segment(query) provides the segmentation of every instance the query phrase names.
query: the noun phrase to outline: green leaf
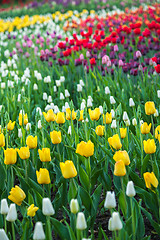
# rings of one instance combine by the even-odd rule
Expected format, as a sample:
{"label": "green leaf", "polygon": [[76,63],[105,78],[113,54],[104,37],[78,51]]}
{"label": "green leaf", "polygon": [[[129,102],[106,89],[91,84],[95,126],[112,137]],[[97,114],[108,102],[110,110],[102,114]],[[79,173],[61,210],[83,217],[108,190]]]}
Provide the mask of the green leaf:
{"label": "green leaf", "polygon": [[70,179],[69,189],[68,196],[68,201],[70,204],[71,199],[74,199],[76,197],[77,193],[77,187],[74,179],[72,179],[74,178]]}
{"label": "green leaf", "polygon": [[76,240],[76,237],[72,229],[66,221],[65,222],[65,223],[67,226],[69,232],[70,238],[70,239],[75,240]]}
{"label": "green leaf", "polygon": [[119,204],[123,214],[125,216],[127,211],[125,201],[125,197],[123,192],[121,191],[123,190],[120,190],[119,199]]}
{"label": "green leaf", "polygon": [[79,191],[80,189],[79,193],[81,198],[82,203],[89,212],[91,212],[92,202],[92,200],[89,195],[87,191],[81,187],[79,185]]}
{"label": "green leaf", "polygon": [[53,218],[50,218],[53,228],[55,233],[59,235],[58,236],[62,239],[66,240],[70,240],[70,237],[67,227],[57,220]]}
{"label": "green leaf", "polygon": [[89,179],[89,178],[87,174],[84,169],[80,166],[79,171],[79,175],[80,181],[83,187],[88,191],[89,189],[89,184],[90,186]]}
{"label": "green leaf", "polygon": [[4,167],[4,163],[3,166],[0,162],[0,189],[3,191],[5,187],[6,173],[6,171]]}

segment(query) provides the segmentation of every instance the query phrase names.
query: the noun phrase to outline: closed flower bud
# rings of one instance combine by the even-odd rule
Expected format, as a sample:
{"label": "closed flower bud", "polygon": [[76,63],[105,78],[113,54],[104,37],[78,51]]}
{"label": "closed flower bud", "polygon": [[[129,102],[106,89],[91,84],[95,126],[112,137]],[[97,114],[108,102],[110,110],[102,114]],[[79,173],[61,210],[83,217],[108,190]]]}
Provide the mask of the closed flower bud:
{"label": "closed flower bud", "polygon": [[112,118],[115,118],[115,112],[112,108],[111,110]]}
{"label": "closed flower bud", "polygon": [[152,171],[151,173],[147,172],[143,174],[143,175],[145,182],[147,188],[152,189],[152,185],[155,189],[156,188],[158,187],[158,181],[154,173]]}
{"label": "closed flower bud", "polygon": [[157,90],[157,95],[159,99],[160,97],[160,90]]}
{"label": "closed flower bud", "polygon": [[33,137],[34,136],[29,135],[26,140],[26,143],[30,150],[31,149],[35,149],[37,146],[37,136]]}
{"label": "closed flower bud", "polygon": [[34,91],[38,90],[38,85],[36,84],[33,85],[33,90],[36,90]]}
{"label": "closed flower bud", "polygon": [[60,162],[60,167],[63,177],[66,178],[66,179],[75,177],[77,174],[77,172],[73,162],[69,160],[67,160],[67,162],[66,160],[64,164],[64,162]]}
{"label": "closed flower bud", "polygon": [[27,212],[27,216],[34,217],[36,213],[39,208],[34,206],[34,204],[32,204],[28,207]]}
{"label": "closed flower bud", "polygon": [[41,120],[39,120],[38,123],[38,129],[41,129],[42,127]]}
{"label": "closed flower bud", "polygon": [[124,110],[123,117],[123,121],[127,121],[129,119],[128,116],[127,112],[125,111]]}
{"label": "closed flower bud", "polygon": [[0,147],[4,147],[5,145],[5,137],[3,133],[0,133]]}
{"label": "closed flower bud", "polygon": [[141,53],[138,49],[138,51],[136,51],[136,57],[139,58],[143,55]]}
{"label": "closed flower bud", "polygon": [[6,218],[7,221],[12,222],[16,221],[17,217],[17,213],[16,206],[15,204],[10,204],[9,210],[7,215]]}
{"label": "closed flower bud", "polygon": [[64,100],[65,98],[63,94],[64,93],[60,93],[60,100]]}
{"label": "closed flower bud", "polygon": [[130,107],[134,107],[135,105],[135,104],[132,98],[130,98],[129,101],[129,105]]}
{"label": "closed flower bud", "polygon": [[121,150],[117,151],[116,152],[113,157],[113,158],[116,162],[120,160],[122,160],[123,161],[125,165],[129,165],[130,163],[130,159],[128,154],[126,150],[121,151]]}
{"label": "closed flower bud", "polygon": [[53,207],[50,199],[48,198],[43,198],[42,203],[42,211],[43,215],[48,216],[54,215],[55,213],[55,211]]}
{"label": "closed flower bud", "polygon": [[84,214],[83,212],[79,212],[77,216],[76,227],[78,230],[83,230],[87,228],[87,226]]}
{"label": "closed flower bud", "polygon": [[110,102],[111,104],[115,104],[116,102],[113,96],[110,96]]}
{"label": "closed flower bud", "polygon": [[125,175],[126,175],[126,170],[124,162],[121,160],[120,160],[116,162],[114,168],[114,175],[117,176],[121,176],[121,177]]}
{"label": "closed flower bud", "polygon": [[110,90],[108,86],[106,87],[105,88],[105,94],[110,94]]}
{"label": "closed flower bud", "polygon": [[28,122],[28,118],[27,114],[24,115],[23,113],[23,116],[21,112],[19,115],[19,125],[22,126],[22,121],[25,126]]}
{"label": "closed flower bud", "polygon": [[84,110],[81,110],[80,112],[80,116],[78,120],[79,121],[80,121],[84,120],[83,115]]}
{"label": "closed flower bud", "polygon": [[82,88],[81,84],[77,84],[77,92],[82,92]]}
{"label": "closed flower bud", "polygon": [[65,116],[64,112],[58,112],[55,119],[56,123],[61,124],[65,123]]}
{"label": "closed flower bud", "polygon": [[5,229],[0,229],[0,239],[3,240],[9,240],[8,236],[7,235],[4,230]]}
{"label": "closed flower bud", "polygon": [[113,231],[113,225],[112,220],[113,222],[112,216],[109,220],[108,225],[108,229],[109,231]]}
{"label": "closed flower bud", "polygon": [[100,113],[103,114],[103,107],[101,106],[99,106]]}
{"label": "closed flower bud", "polygon": [[49,172],[48,170],[44,168],[40,168],[40,170],[38,171],[36,171],[37,178],[37,182],[40,184],[49,184],[50,183],[50,179]]}
{"label": "closed flower bud", "polygon": [[145,105],[145,112],[147,115],[151,115],[157,112],[156,111],[156,110],[154,102],[149,101],[151,102],[146,102]]}
{"label": "closed flower bud", "polygon": [[66,112],[66,118],[67,120],[71,120],[71,116],[73,121],[74,120],[76,119],[76,113],[73,108],[72,113],[69,107],[68,109],[67,107]]}
{"label": "closed flower bud", "polygon": [[57,144],[61,143],[62,140],[61,133],[60,131],[56,131],[54,130],[51,132],[50,133],[51,140],[53,144]]}
{"label": "closed flower bud", "polygon": [[52,96],[48,96],[48,103],[52,103]]}
{"label": "closed flower bud", "polygon": [[42,162],[50,162],[51,160],[50,152],[50,148],[42,148],[42,150],[39,149],[38,151],[40,159]]}
{"label": "closed flower bud", "polygon": [[105,128],[104,130],[105,127],[101,125],[100,125],[98,126],[97,126],[95,131],[98,136],[103,136],[104,134],[104,132]]}
{"label": "closed flower bud", "polygon": [[65,90],[65,97],[70,97],[70,94],[68,90],[66,88]]}
{"label": "closed flower bud", "polygon": [[33,239],[34,240],[45,240],[45,234],[43,228],[42,222],[36,222],[34,230]]}
{"label": "closed flower bud", "polygon": [[12,130],[13,130],[15,125],[15,121],[13,122],[12,123],[11,119],[7,125],[7,130],[11,131]]}
{"label": "closed flower bud", "polygon": [[104,205],[105,208],[111,209],[116,207],[116,203],[115,194],[114,192],[107,191],[107,192]]}
{"label": "closed flower bud", "polygon": [[28,132],[31,128],[31,123],[27,123],[26,125],[26,129]]}
{"label": "closed flower bud", "polygon": [[1,208],[0,213],[4,215],[8,214],[8,210],[9,210],[8,206],[7,199],[2,199],[1,202]]}
{"label": "closed flower bud", "polygon": [[136,194],[134,186],[133,181],[129,181],[127,185],[126,191],[126,195],[129,197],[134,197]]}
{"label": "closed flower bud", "polygon": [[122,139],[126,137],[127,132],[127,128],[120,128],[120,135]]}
{"label": "closed flower bud", "polygon": [[118,150],[122,147],[122,145],[118,134],[117,134],[113,135],[113,136],[108,138],[109,145],[115,149]]}
{"label": "closed flower bud", "polygon": [[141,133],[144,134],[148,134],[150,132],[151,126],[151,122],[149,125],[145,122],[141,125],[140,130],[141,128]]}
{"label": "closed flower bud", "polygon": [[121,230],[123,226],[118,212],[113,212],[112,215],[112,226],[114,231],[119,230]]}
{"label": "closed flower bud", "polygon": [[29,158],[30,156],[30,154],[29,147],[21,147],[20,150],[17,150],[20,158],[24,160]]}
{"label": "closed flower bud", "polygon": [[7,165],[15,164],[17,160],[17,153],[15,149],[11,148],[6,148],[8,149],[4,150],[4,155],[5,159],[4,157],[4,163]]}
{"label": "closed flower bud", "polygon": [[125,123],[127,127],[130,126],[130,121],[129,118],[126,122],[125,120]]}
{"label": "closed flower bud", "polygon": [[76,199],[72,199],[70,202],[70,211],[74,214],[75,214],[79,211],[79,207],[78,200]]}
{"label": "closed flower bud", "polygon": [[23,200],[26,198],[26,194],[24,192],[20,187],[16,185],[14,188],[13,186],[10,192],[10,196],[9,194],[8,199],[9,199],[13,202],[19,206],[21,205]]}
{"label": "closed flower bud", "polygon": [[98,120],[100,116],[101,115],[100,110],[99,108],[95,108],[94,110],[89,109],[90,120],[91,118],[92,122],[94,120]]}
{"label": "closed flower bud", "polygon": [[160,134],[160,125],[156,127],[155,132],[155,138],[158,139],[158,137]]}
{"label": "closed flower bud", "polygon": [[132,120],[132,124],[133,126],[137,126],[137,122],[136,118],[133,118]]}
{"label": "closed flower bud", "polygon": [[154,117],[158,117],[159,115],[159,113],[157,109],[156,110],[155,114],[154,112]]}
{"label": "closed flower bud", "polygon": [[106,124],[110,124],[112,121],[112,113],[108,113],[108,111],[105,116],[103,113],[103,122],[104,124],[106,120]]}
{"label": "closed flower bud", "polygon": [[43,100],[47,100],[48,96],[47,98],[47,93],[44,92],[43,95]]}
{"label": "closed flower bud", "polygon": [[18,137],[21,138],[22,138],[23,134],[22,136],[22,130],[20,129],[18,129]]}
{"label": "closed flower bud", "polygon": [[77,146],[76,153],[80,154],[82,156],[89,157],[93,155],[94,153],[94,144],[89,140],[87,143],[83,141],[80,142]]}
{"label": "closed flower bud", "polygon": [[92,105],[92,100],[91,99],[87,99],[87,107],[92,107],[93,103]]}
{"label": "closed flower bud", "polygon": [[117,127],[116,120],[113,120],[111,126],[112,129],[116,129]]}
{"label": "closed flower bud", "polygon": [[80,82],[79,82],[82,87],[85,85],[83,81],[84,80],[80,80]]}
{"label": "closed flower bud", "polygon": [[148,139],[147,141],[145,140],[143,141],[144,149],[145,153],[148,154],[152,154],[156,152],[156,147],[154,139]]}
{"label": "closed flower bud", "polygon": [[72,131],[71,130],[71,126],[69,126],[68,129],[68,133],[70,136]]}
{"label": "closed flower bud", "polygon": [[54,113],[52,109],[49,109],[47,113],[43,112],[43,115],[47,122],[55,121],[56,118],[56,114]]}

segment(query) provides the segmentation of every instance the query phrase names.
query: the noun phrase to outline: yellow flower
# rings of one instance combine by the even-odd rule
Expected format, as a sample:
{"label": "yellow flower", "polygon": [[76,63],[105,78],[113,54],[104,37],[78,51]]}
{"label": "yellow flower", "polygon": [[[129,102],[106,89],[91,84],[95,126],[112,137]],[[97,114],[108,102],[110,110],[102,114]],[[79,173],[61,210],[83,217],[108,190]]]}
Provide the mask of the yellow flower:
{"label": "yellow flower", "polygon": [[80,121],[84,120],[83,115],[84,110],[81,110],[80,113],[80,117],[78,121]]}
{"label": "yellow flower", "polygon": [[114,175],[117,176],[124,176],[126,174],[126,170],[124,162],[121,160],[120,160],[116,162],[114,168]]}
{"label": "yellow flower", "polygon": [[[71,112],[70,108],[67,108],[66,111],[66,118],[67,120],[71,120]],[[76,113],[73,108],[72,113],[72,120],[76,119]]]}
{"label": "yellow flower", "polygon": [[147,172],[143,174],[144,179],[145,181],[146,187],[151,189],[152,187],[152,186],[156,188],[158,187],[158,181],[154,173],[152,171],[151,173]]}
{"label": "yellow flower", "polygon": [[5,137],[3,133],[0,133],[0,147],[4,147],[5,145]]}
{"label": "yellow flower", "polygon": [[39,208],[38,207],[34,207],[34,204],[32,204],[28,207],[27,212],[27,216],[34,217],[36,213]]}
{"label": "yellow flower", "polygon": [[61,124],[65,123],[65,117],[64,112],[58,112],[56,116],[56,123]]}
{"label": "yellow flower", "polygon": [[101,125],[97,126],[95,131],[98,136],[103,136],[104,134],[105,127]]}
{"label": "yellow flower", "polygon": [[27,146],[31,149],[35,149],[37,146],[37,136],[33,137],[32,135],[29,135],[26,140],[26,142]]}
{"label": "yellow flower", "polygon": [[29,158],[30,156],[30,154],[29,147],[21,147],[21,148],[17,150],[20,158],[24,160]]}
{"label": "yellow flower", "polygon": [[117,134],[113,135],[113,136],[108,138],[109,145],[115,149],[118,150],[122,147],[122,145],[118,134]]}
{"label": "yellow flower", "polygon": [[49,184],[50,183],[50,179],[49,172],[48,170],[44,168],[40,168],[39,173],[37,170],[36,172],[37,178],[37,182],[40,184]]}
{"label": "yellow flower", "polygon": [[128,154],[127,151],[123,150],[124,151],[118,150],[120,151],[116,151],[116,152],[113,157],[113,158],[116,162],[120,160],[122,160],[123,161],[125,165],[129,165],[130,163],[130,159]]}
{"label": "yellow flower", "polygon": [[120,128],[120,135],[122,139],[126,137],[127,132],[127,128]]}
{"label": "yellow flower", "polygon": [[154,139],[148,139],[147,141],[145,140],[143,141],[144,149],[145,153],[147,154],[151,154],[156,152],[156,147]]}
{"label": "yellow flower", "polygon": [[160,125],[156,127],[155,132],[155,137],[157,140],[160,134]]}
{"label": "yellow flower", "polygon": [[43,112],[43,114],[47,122],[55,121],[56,119],[56,113],[55,115],[52,109],[49,109],[47,113]]}
{"label": "yellow flower", "polygon": [[83,141],[80,142],[77,146],[76,153],[80,154],[82,156],[89,157],[93,155],[94,153],[94,144],[89,140],[87,143]]}
{"label": "yellow flower", "polygon": [[105,119],[106,117],[106,124],[110,124],[112,121],[112,113],[108,113],[107,111],[106,116],[104,116],[104,113],[103,116],[103,123],[105,123]]}
{"label": "yellow flower", "polygon": [[6,165],[15,164],[17,160],[17,153],[15,149],[11,148],[6,148],[8,149],[4,150],[4,155],[5,159],[4,157],[4,162]]}
{"label": "yellow flower", "polygon": [[94,110],[89,109],[90,120],[91,118],[92,122],[94,120],[98,120],[100,116],[101,115],[100,110],[99,108],[95,108]]}
{"label": "yellow flower", "polygon": [[50,132],[50,134],[51,140],[53,144],[57,144],[61,143],[62,139],[61,136],[61,132],[59,131],[52,130],[54,131]]}
{"label": "yellow flower", "polygon": [[141,133],[144,134],[148,134],[150,131],[151,127],[151,123],[148,125],[145,121],[141,126]]}
{"label": "yellow flower", "polygon": [[50,150],[50,148],[42,148],[42,150],[39,149],[38,151],[40,159],[42,162],[47,162],[51,161]]}
{"label": "yellow flower", "polygon": [[[26,113],[25,115],[23,114],[23,122],[25,126],[28,122],[28,117]],[[19,125],[22,126],[22,114],[20,112],[19,115]]]}
{"label": "yellow flower", "polygon": [[146,102],[145,105],[145,112],[147,115],[151,115],[157,112],[156,111],[156,110],[154,102],[150,101],[148,102]]}
{"label": "yellow flower", "polygon": [[20,187],[16,185],[16,186],[11,189],[10,194],[8,197],[8,199],[9,199],[13,202],[19,206],[21,205],[23,200],[26,198],[26,194],[24,192]]}
{"label": "yellow flower", "polygon": [[63,177],[66,178],[66,179],[75,177],[77,174],[77,172],[73,162],[69,160],[67,160],[67,162],[66,160],[64,164],[64,162],[60,162],[60,167]]}
{"label": "yellow flower", "polygon": [[7,125],[7,130],[11,130],[10,131],[14,129],[15,123],[15,122],[16,121],[12,122],[11,119]]}

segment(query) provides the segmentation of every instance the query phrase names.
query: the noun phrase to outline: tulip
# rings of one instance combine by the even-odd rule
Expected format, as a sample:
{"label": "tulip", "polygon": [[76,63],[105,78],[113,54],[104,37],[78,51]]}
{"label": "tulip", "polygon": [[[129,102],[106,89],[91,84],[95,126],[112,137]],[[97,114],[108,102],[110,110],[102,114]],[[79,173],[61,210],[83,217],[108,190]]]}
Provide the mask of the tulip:
{"label": "tulip", "polygon": [[137,126],[137,122],[136,118],[133,118],[132,120],[132,124],[133,126]]}
{"label": "tulip", "polygon": [[134,197],[136,194],[134,186],[133,181],[129,181],[127,185],[126,191],[126,195],[130,197]]}
{"label": "tulip", "polygon": [[111,216],[108,223],[108,229],[109,231],[113,231],[113,223],[112,222],[113,220]]}
{"label": "tulip", "polygon": [[23,113],[19,113],[19,125],[22,126],[22,119],[23,117],[23,122],[25,126],[28,122],[28,117],[26,113],[24,116],[24,113],[22,117],[22,114]]}
{"label": "tulip", "polygon": [[4,150],[4,155],[5,159],[4,157],[4,162],[6,165],[15,164],[17,160],[17,153],[15,149],[11,148],[6,148],[8,149]]}
{"label": "tulip", "polygon": [[122,139],[126,137],[127,132],[127,128],[120,128],[120,135]]}
{"label": "tulip", "polygon": [[7,130],[11,130],[10,131],[14,129],[15,123],[15,122],[16,121],[12,122],[11,119],[7,125]]}
{"label": "tulip", "polygon": [[122,147],[122,145],[118,134],[117,134],[113,135],[113,136],[108,138],[109,145],[115,149],[118,150]]}
{"label": "tulip", "polygon": [[56,123],[61,124],[65,123],[65,117],[64,112],[58,112],[56,116],[56,120],[55,118]]}
{"label": "tulip", "polygon": [[40,159],[42,162],[50,162],[51,160],[50,152],[50,148],[42,148],[42,150],[39,149],[38,151]]}
{"label": "tulip", "polygon": [[56,119],[56,113],[55,115],[52,109],[49,109],[47,113],[43,112],[43,115],[47,122],[55,121]]}
{"label": "tulip", "polygon": [[99,108],[95,108],[94,110],[89,109],[90,120],[91,118],[92,122],[94,120],[98,120],[100,116],[101,115],[100,110]]}
{"label": "tulip", "polygon": [[118,212],[113,212],[112,215],[112,227],[113,231],[120,230],[121,230],[123,226]]}
{"label": "tulip", "polygon": [[70,203],[70,211],[74,214],[75,214],[79,211],[79,207],[78,200],[76,199],[72,199]]}
{"label": "tulip", "polygon": [[17,150],[20,158],[24,160],[29,158],[30,156],[30,154],[29,147],[21,147],[20,150]]}
{"label": "tulip", "polygon": [[128,154],[127,151],[123,150],[124,151],[118,150],[120,151],[116,151],[116,152],[113,157],[113,158],[116,162],[120,160],[122,160],[123,161],[125,165],[129,165],[130,163],[130,159]]}
{"label": "tulip", "polygon": [[103,116],[103,123],[105,123],[105,117],[106,119],[106,124],[110,124],[112,121],[112,113],[108,113],[108,111],[104,117],[104,113]]}
{"label": "tulip", "polygon": [[9,199],[19,206],[21,205],[23,200],[26,198],[26,194],[24,192],[20,187],[16,185],[16,186],[11,189],[10,194],[8,197],[8,199]]}
{"label": "tulip", "polygon": [[32,204],[28,207],[27,212],[27,216],[34,217],[36,213],[39,208],[38,207],[34,207],[34,204]]}
{"label": "tulip", "polygon": [[87,226],[84,214],[85,213],[79,212],[77,216],[76,227],[78,230],[83,230],[87,228]]}
{"label": "tulip", "polygon": [[1,208],[0,213],[4,215],[8,214],[8,210],[9,210],[8,206],[7,199],[2,199],[1,202]]}
{"label": "tulip", "polygon": [[0,133],[0,147],[4,147],[5,145],[5,137],[3,133]]}
{"label": "tulip", "polygon": [[154,188],[156,188],[158,187],[158,181],[154,173],[152,171],[151,173],[147,172],[143,174],[143,175],[145,182],[147,188],[151,189],[153,185]]}
{"label": "tulip", "polygon": [[116,162],[114,168],[114,175],[117,176],[124,176],[126,174],[126,170],[124,162],[121,160],[120,160]]}
{"label": "tulip", "polygon": [[26,140],[26,143],[30,150],[31,149],[35,149],[37,146],[37,136],[33,137],[34,136],[29,135]]}
{"label": "tulip", "polygon": [[6,218],[7,221],[12,222],[16,221],[17,217],[17,213],[16,206],[15,204],[10,204],[9,210],[7,215]]}
{"label": "tulip", "polygon": [[84,120],[83,115],[84,110],[81,110],[80,113],[80,118],[77,120],[80,121]]}
{"label": "tulip", "polygon": [[156,127],[155,132],[155,137],[157,140],[160,134],[160,125]]}
{"label": "tulip", "polygon": [[141,127],[141,133],[144,134],[148,134],[150,132],[151,126],[151,122],[149,125],[145,122],[142,124],[141,125],[140,129]]}
{"label": "tulip", "polygon": [[62,139],[61,136],[61,132],[59,131],[52,130],[54,131],[50,132],[50,134],[51,140],[53,144],[57,144],[61,143]]}
{"label": "tulip", "polygon": [[118,128],[117,127],[117,123],[115,119],[113,120],[112,121],[111,128],[114,129]]}
{"label": "tulip", "polygon": [[42,222],[36,222],[34,230],[33,239],[34,240],[45,240],[45,234],[43,228]]}
{"label": "tulip", "polygon": [[65,161],[65,163],[61,162],[60,163],[60,167],[63,177],[66,178],[66,179],[75,177],[77,174],[77,172],[73,162],[69,160]]}
{"label": "tulip", "polygon": [[0,229],[0,239],[3,240],[9,240],[9,239],[5,231],[3,230],[5,229]]}
{"label": "tulip", "polygon": [[43,198],[42,203],[42,213],[46,216],[50,216],[55,214],[55,211],[53,207],[50,199],[48,198]]}
{"label": "tulip", "polygon": [[71,120],[71,114],[72,116],[72,120],[75,120],[76,118],[76,113],[73,108],[72,113],[69,107],[68,109],[67,107],[66,112],[66,118],[67,120]]}
{"label": "tulip", "polygon": [[89,140],[87,143],[83,141],[80,142],[77,146],[76,153],[80,154],[82,156],[89,157],[93,155],[94,153],[94,144]]}
{"label": "tulip", "polygon": [[40,168],[40,170],[38,171],[36,171],[37,178],[37,182],[40,184],[49,184],[50,183],[50,179],[49,172],[48,170],[44,168]]}
{"label": "tulip", "polygon": [[154,139],[148,139],[147,141],[145,140],[143,141],[144,149],[145,153],[148,154],[152,154],[156,152],[156,147]]}
{"label": "tulip", "polygon": [[151,115],[157,112],[156,111],[156,110],[154,102],[148,101],[150,102],[146,102],[145,105],[145,112],[147,115]]}
{"label": "tulip", "polygon": [[111,209],[116,207],[116,203],[115,194],[114,192],[107,191],[106,197],[104,205],[105,208]]}
{"label": "tulip", "polygon": [[98,126],[97,126],[95,131],[98,136],[103,136],[104,135],[104,131],[105,127],[101,125],[100,125]]}

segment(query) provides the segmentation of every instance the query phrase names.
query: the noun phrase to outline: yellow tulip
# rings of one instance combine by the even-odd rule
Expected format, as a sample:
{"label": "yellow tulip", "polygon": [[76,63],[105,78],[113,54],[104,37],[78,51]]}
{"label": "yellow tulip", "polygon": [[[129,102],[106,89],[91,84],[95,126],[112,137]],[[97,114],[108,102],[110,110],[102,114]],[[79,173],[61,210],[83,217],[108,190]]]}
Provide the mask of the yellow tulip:
{"label": "yellow tulip", "polygon": [[61,143],[62,139],[61,136],[61,132],[59,131],[52,130],[54,131],[50,132],[50,134],[51,140],[53,144],[57,144]]}
{"label": "yellow tulip", "polygon": [[14,129],[15,123],[15,122],[16,121],[12,122],[11,119],[7,125],[7,130],[11,130],[10,131]]}
{"label": "yellow tulip", "polygon": [[76,119],[76,113],[73,108],[72,113],[72,114],[71,113],[71,112],[70,108],[67,108],[66,111],[66,118],[67,120],[71,120],[71,115],[72,115],[72,119],[72,120]]}
{"label": "yellow tulip", "polygon": [[50,179],[49,172],[48,170],[44,168],[40,168],[39,173],[37,170],[36,172],[37,178],[37,182],[40,184],[49,184],[50,183]]}
{"label": "yellow tulip", "polygon": [[47,122],[55,121],[56,119],[56,113],[55,115],[52,109],[49,109],[47,113],[43,112],[43,114]]}
{"label": "yellow tulip", "polygon": [[154,139],[148,139],[147,141],[145,140],[143,141],[144,149],[145,153],[147,154],[151,154],[156,152],[156,147]]}
{"label": "yellow tulip", "polygon": [[155,132],[155,137],[157,140],[160,134],[160,125],[156,127]]}
{"label": "yellow tulip", "polygon": [[156,110],[154,102],[150,101],[148,102],[146,102],[145,105],[145,112],[147,115],[151,115],[157,112],[156,111]]}
{"label": "yellow tulip", "polygon": [[50,150],[50,148],[42,148],[42,150],[39,149],[38,151],[40,159],[42,162],[47,162],[51,161]]}
{"label": "yellow tulip", "polygon": [[4,147],[5,145],[5,137],[3,133],[0,133],[0,147]]}
{"label": "yellow tulip", "polygon": [[81,110],[80,113],[80,117],[78,121],[80,121],[84,120],[83,115],[84,110]]}
{"label": "yellow tulip", "polygon": [[80,142],[77,146],[76,153],[80,154],[82,156],[89,157],[93,155],[94,153],[94,144],[89,140],[87,143],[83,141]]}
{"label": "yellow tulip", "polygon": [[94,120],[98,120],[100,117],[101,113],[99,108],[95,108],[94,110],[89,109],[90,120],[91,118],[92,122]]}
{"label": "yellow tulip", "polygon": [[16,185],[16,186],[11,189],[10,194],[8,197],[8,199],[9,199],[13,202],[19,206],[21,205],[23,200],[26,198],[26,194],[24,192],[20,187]]}
{"label": "yellow tulip", "polygon": [[144,134],[148,134],[150,132],[151,126],[152,125],[150,122],[149,126],[145,121],[141,126],[141,133]]}
{"label": "yellow tulip", "polygon": [[22,126],[22,118],[23,118],[23,122],[25,126],[28,122],[28,117],[26,113],[24,116],[24,113],[22,117],[22,115],[23,114],[19,113],[19,125]]}
{"label": "yellow tulip", "polygon": [[4,150],[4,155],[5,159],[4,157],[4,163],[7,165],[15,164],[17,160],[17,153],[15,149],[11,148],[6,148],[8,149]]}
{"label": "yellow tulip", "polygon": [[58,112],[56,116],[56,123],[61,124],[65,123],[65,117],[64,112]]}
{"label": "yellow tulip", "polygon": [[146,187],[151,189],[152,187],[152,186],[156,188],[158,187],[158,181],[154,173],[152,171],[151,173],[147,172],[143,174],[144,179],[145,181]]}
{"label": "yellow tulip", "polygon": [[108,113],[107,111],[106,116],[104,116],[104,113],[103,116],[103,123],[105,123],[105,119],[106,117],[106,124],[110,124],[112,121],[112,113]]}
{"label": "yellow tulip", "polygon": [[122,139],[126,137],[127,132],[127,128],[120,128],[120,135]]}
{"label": "yellow tulip", "polygon": [[118,150],[120,151],[116,151],[116,152],[113,157],[113,158],[116,162],[120,160],[122,160],[123,161],[125,165],[129,165],[130,163],[130,159],[128,154],[127,151],[123,150],[124,151]]}
{"label": "yellow tulip", "polygon": [[66,178],[66,179],[75,177],[77,174],[77,172],[73,162],[69,160],[67,160],[67,162],[66,160],[64,164],[64,162],[60,162],[60,167],[63,177]]}
{"label": "yellow tulip", "polygon": [[26,140],[26,142],[27,146],[31,149],[35,149],[37,146],[37,136],[33,137],[32,135],[29,135]]}
{"label": "yellow tulip", "polygon": [[20,158],[24,160],[29,158],[30,156],[30,154],[29,147],[21,147],[21,148],[17,150]]}
{"label": "yellow tulip", "polygon": [[117,176],[124,176],[126,174],[126,170],[124,162],[121,160],[120,160],[116,162],[114,168],[114,175]]}
{"label": "yellow tulip", "polygon": [[38,207],[34,207],[34,204],[32,204],[28,207],[27,212],[27,216],[34,217],[36,213],[39,208]]}
{"label": "yellow tulip", "polygon": [[113,136],[108,138],[109,145],[115,149],[118,150],[122,147],[122,145],[118,134],[117,134],[113,135]]}
{"label": "yellow tulip", "polygon": [[101,125],[97,126],[95,131],[98,136],[103,136],[104,134],[105,127]]}

